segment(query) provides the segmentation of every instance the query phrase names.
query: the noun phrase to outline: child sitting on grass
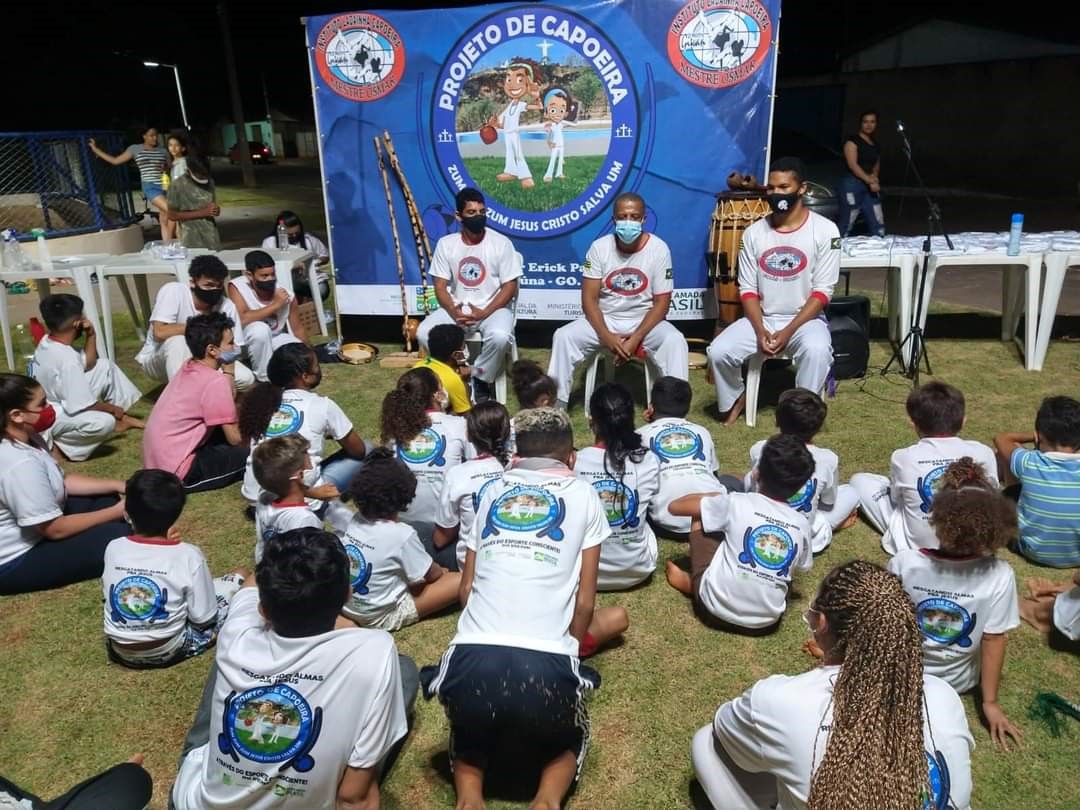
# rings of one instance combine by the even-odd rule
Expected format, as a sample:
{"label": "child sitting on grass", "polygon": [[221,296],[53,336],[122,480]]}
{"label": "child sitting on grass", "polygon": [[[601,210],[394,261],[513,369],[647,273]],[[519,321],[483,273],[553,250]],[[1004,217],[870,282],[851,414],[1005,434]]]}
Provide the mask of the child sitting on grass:
{"label": "child sitting on grass", "polygon": [[[1016,550],[1026,558],[1038,564],[1063,568],[1080,566],[1080,403],[1069,396],[1046,397],[1039,408],[1033,433],[1001,433],[995,439],[999,462],[1020,484],[1019,503],[1019,541]],[[1035,449],[1025,449],[1023,444],[1035,444]]]}
{"label": "child sitting on grass", "polygon": [[521,410],[544,407],[553,407],[557,399],[557,386],[554,380],[545,373],[540,365],[535,361],[527,359],[523,359],[513,362],[510,370],[511,384]]}
{"label": "child sitting on grass", "polygon": [[996,558],[994,552],[1015,536],[1017,525],[1015,508],[990,482],[983,471],[969,456],[950,464],[942,478],[930,519],[940,545],[937,549],[905,549],[892,558],[886,569],[899,577],[915,608],[916,620],[923,637],[924,671],[948,682],[959,694],[980,686],[982,707],[993,741],[1008,752],[1007,734],[1018,743],[1022,736],[1005,715],[997,699],[1005,652],[1007,632],[1019,626],[1018,598],[1014,572],[1008,562]]}
{"label": "child sitting on grass", "polygon": [[178,476],[161,470],[147,469],[136,472],[125,484],[125,512],[134,534],[113,540],[106,548],[102,581],[106,646],[110,660],[132,668],[142,669],[167,667],[205,652],[214,642],[227,613],[230,599],[242,585],[248,573],[241,568],[213,580],[201,549],[176,537],[173,527],[182,512],[187,495]]}
{"label": "child sitting on grass", "polygon": [[350,491],[358,511],[346,529],[342,541],[350,562],[351,595],[342,612],[358,625],[392,632],[457,603],[460,574],[450,573],[433,561],[422,545],[415,530],[407,524],[398,521],[399,514],[405,511],[415,496],[417,485],[416,478],[406,465],[395,457],[394,451],[382,447],[369,454],[367,463],[354,477]]}
{"label": "child sitting on grass", "polygon": [[[813,530],[812,549],[815,554],[822,552],[831,542],[834,531],[850,526],[857,520],[858,496],[853,488],[839,485],[839,461],[835,452],[814,444],[814,438],[822,429],[827,413],[827,405],[819,395],[806,389],[794,388],[781,394],[775,412],[776,427],[781,434],[794,436],[805,443],[815,461],[813,476],[791,497],[790,504],[806,516]],[[759,441],[750,448],[751,469],[756,467],[765,441]],[[746,482],[747,491],[752,488],[749,473]]]}
{"label": "child sitting on grass", "polygon": [[814,459],[804,442],[792,435],[775,435],[764,443],[754,475],[757,492],[693,494],[678,498],[669,505],[670,514],[691,517],[689,574],[669,560],[666,567],[668,584],[691,598],[696,614],[707,624],[722,629],[758,635],[774,631],[786,610],[786,598],[793,570],[807,571],[812,567],[811,532],[807,518],[791,506],[788,500],[803,487],[814,471]]}
{"label": "child sitting on grass", "polygon": [[333,484],[311,487],[318,475],[318,469],[312,465],[308,440],[298,433],[265,440],[256,446],[251,458],[255,477],[263,491],[255,508],[256,543],[255,550],[255,563],[260,562],[266,540],[273,536],[290,530],[308,527],[323,530],[323,520],[312,508],[307,498],[326,499],[340,497]]}

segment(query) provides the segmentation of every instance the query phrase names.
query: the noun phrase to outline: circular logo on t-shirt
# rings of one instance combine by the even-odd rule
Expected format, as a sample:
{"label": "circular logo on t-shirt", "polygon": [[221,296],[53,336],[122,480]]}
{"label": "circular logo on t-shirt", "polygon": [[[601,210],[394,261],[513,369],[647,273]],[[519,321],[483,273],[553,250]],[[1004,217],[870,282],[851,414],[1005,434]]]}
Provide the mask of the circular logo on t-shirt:
{"label": "circular logo on t-shirt", "polygon": [[547,536],[557,541],[564,537],[560,527],[565,517],[565,505],[562,499],[557,499],[543,488],[527,486],[516,486],[498,497],[489,509],[481,539],[499,534],[500,530],[518,532],[534,533],[538,536]]}
{"label": "circular logo on t-shirt", "polygon": [[639,269],[632,267],[625,267],[613,271],[604,278],[604,286],[612,293],[623,296],[635,296],[641,294],[647,290],[649,283],[647,276]]}
{"label": "circular logo on t-shirt", "polygon": [[941,484],[941,480],[947,468],[947,464],[932,469],[926,476],[922,477],[917,480],[917,490],[920,498],[921,504],[920,508],[923,513],[929,513],[931,509],[933,500],[940,488]]}
{"label": "circular logo on t-shirt", "polygon": [[931,598],[921,601],[916,608],[916,617],[919,628],[925,637],[933,641],[948,645],[954,644],[960,647],[969,647],[973,644],[969,636],[974,626],[975,618],[964,608],[951,600],[943,598]]}
{"label": "circular logo on t-shirt", "polygon": [[150,621],[167,616],[165,605],[167,601],[167,593],[153,580],[144,576],[129,576],[122,579],[111,588],[110,601],[114,616],[118,614],[121,620]]}
{"label": "circular logo on t-shirt", "polygon": [[387,95],[398,85],[405,71],[406,56],[403,40],[394,27],[379,15],[365,13],[351,13],[334,16],[323,27],[315,39],[314,58],[319,74],[330,90],[347,99],[359,102],[375,101]]}
{"label": "circular logo on t-shirt", "polygon": [[355,544],[347,542],[343,544],[350,564],[349,576],[353,591],[359,595],[365,595],[369,593],[368,583],[372,573],[373,568],[371,563],[367,561],[361,549]]}
{"label": "circular logo on t-shirt", "polygon": [[636,528],[640,523],[637,513],[638,499],[636,491],[613,479],[602,479],[593,482],[593,487],[600,499],[609,525],[614,528]]}
{"label": "circular logo on t-shirt", "polygon": [[816,479],[811,478],[795,493],[788,498],[788,504],[793,508],[801,512],[808,513],[812,511],[815,497],[818,488]]}
{"label": "circular logo on t-shirt", "polygon": [[292,434],[299,430],[304,420],[304,415],[294,406],[283,402],[271,417],[265,433],[268,438]]}
{"label": "circular logo on t-shirt", "polygon": [[790,246],[778,246],[770,248],[763,252],[759,258],[758,263],[760,270],[769,276],[777,278],[789,278],[797,275],[809,265],[806,255],[796,247]]}
{"label": "circular logo on t-shirt", "polygon": [[[776,525],[767,524],[747,531],[747,535],[744,539],[744,552],[739,557],[740,562],[759,565],[772,571],[785,572],[789,569],[795,555],[797,548],[790,535],[786,530]],[[749,559],[743,559],[745,555]]]}
{"label": "circular logo on t-shirt", "polygon": [[939,750],[933,754],[928,751],[924,751],[926,758],[928,770],[929,795],[924,795],[922,804],[923,810],[948,810],[951,786],[947,762]]}
{"label": "circular logo on t-shirt", "polygon": [[487,274],[485,266],[479,257],[471,256],[467,256],[460,261],[458,266],[457,277],[460,282],[467,287],[474,288],[480,285],[485,281]]}
{"label": "circular logo on t-shirt", "polygon": [[398,457],[404,462],[415,465],[441,466],[445,464],[444,454],[445,450],[445,438],[433,429],[429,427],[425,429],[406,445],[397,445]]}
{"label": "circular logo on t-shirt", "polygon": [[485,491],[496,481],[501,479],[501,473],[485,481],[479,489],[473,493],[473,509],[475,512],[483,498]]}
{"label": "circular logo on t-shirt", "polygon": [[652,448],[655,454],[663,460],[671,460],[684,459],[690,457],[704,459],[702,440],[697,433],[685,427],[677,425],[662,430],[654,438],[652,442]]}
{"label": "circular logo on t-shirt", "polygon": [[284,683],[247,690],[232,698],[226,705],[224,737],[226,746],[248,759],[260,763],[276,763],[288,761],[299,772],[310,770],[314,763],[308,755],[320,731],[321,712],[313,713],[306,699]]}
{"label": "circular logo on t-shirt", "polygon": [[772,22],[767,10],[758,0],[693,0],[682,7],[667,29],[667,53],[671,64],[682,78],[698,86],[713,89],[730,87],[752,76],[766,60],[772,38]]}

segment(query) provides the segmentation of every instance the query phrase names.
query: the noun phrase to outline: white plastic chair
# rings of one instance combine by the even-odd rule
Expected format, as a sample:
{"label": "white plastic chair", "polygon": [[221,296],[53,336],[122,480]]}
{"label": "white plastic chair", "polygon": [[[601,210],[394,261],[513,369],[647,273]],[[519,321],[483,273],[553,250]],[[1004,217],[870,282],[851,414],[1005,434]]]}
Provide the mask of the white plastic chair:
{"label": "white plastic chair", "polygon": [[[744,411],[747,427],[755,427],[757,418],[758,398],[763,366],[767,359],[774,359],[793,360],[792,355],[786,352],[782,352],[768,358],[763,354],[759,352],[754,354],[749,358],[745,388],[746,397]],[[816,392],[823,397],[824,389]]]}
{"label": "white plastic chair", "polygon": [[[604,360],[606,352],[602,350],[596,353],[590,363],[586,374],[584,400],[586,410],[587,410],[596,384],[596,379],[600,363]],[[651,405],[651,395],[652,381],[650,367],[651,361],[646,358],[633,357],[629,362],[640,363],[644,370],[647,405]],[[605,371],[614,367],[609,364],[605,366]],[[605,373],[605,379],[609,379],[609,375]]]}
{"label": "white plastic chair", "polygon": [[[506,358],[501,370],[494,383],[496,400],[503,405],[507,404],[509,366],[518,360],[518,352],[516,342],[516,336],[512,336]],[[466,344],[468,351],[470,364],[480,353],[483,343],[483,336],[478,330],[466,335]],[[510,302],[510,309],[514,315],[513,328],[516,333],[516,311],[517,297]],[[519,270],[523,268],[524,259],[520,252],[516,252]]]}

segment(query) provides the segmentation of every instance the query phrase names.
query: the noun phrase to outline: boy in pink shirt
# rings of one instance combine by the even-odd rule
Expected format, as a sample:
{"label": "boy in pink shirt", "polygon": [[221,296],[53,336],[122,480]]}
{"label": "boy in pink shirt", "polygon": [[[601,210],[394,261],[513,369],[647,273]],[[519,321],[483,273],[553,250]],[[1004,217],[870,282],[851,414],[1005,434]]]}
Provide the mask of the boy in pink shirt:
{"label": "boy in pink shirt", "polygon": [[165,470],[178,475],[189,493],[221,488],[242,478],[250,446],[242,441],[235,404],[235,362],[239,354],[233,343],[233,320],[221,313],[210,313],[189,318],[184,337],[192,356],[165,387],[147,421],[143,447],[144,468]]}

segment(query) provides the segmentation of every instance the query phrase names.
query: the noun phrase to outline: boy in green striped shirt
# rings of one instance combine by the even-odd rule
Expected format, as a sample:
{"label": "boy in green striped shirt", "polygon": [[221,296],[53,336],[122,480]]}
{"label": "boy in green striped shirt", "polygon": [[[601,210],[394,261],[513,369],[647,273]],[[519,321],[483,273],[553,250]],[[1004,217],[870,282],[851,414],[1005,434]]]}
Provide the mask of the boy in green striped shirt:
{"label": "boy in green striped shirt", "polygon": [[[1016,550],[1034,563],[1061,568],[1080,567],[1080,402],[1067,396],[1054,396],[1043,400],[1036,417],[1034,433],[1002,433],[994,438],[1000,464],[1020,483],[1019,506],[1019,541]],[[1027,449],[1022,445],[1034,443],[1035,449]]]}

